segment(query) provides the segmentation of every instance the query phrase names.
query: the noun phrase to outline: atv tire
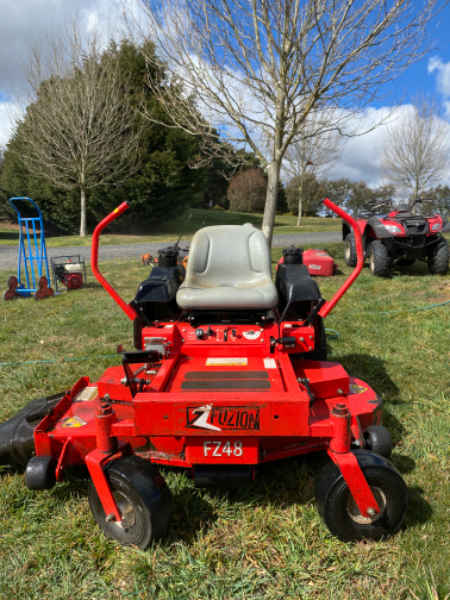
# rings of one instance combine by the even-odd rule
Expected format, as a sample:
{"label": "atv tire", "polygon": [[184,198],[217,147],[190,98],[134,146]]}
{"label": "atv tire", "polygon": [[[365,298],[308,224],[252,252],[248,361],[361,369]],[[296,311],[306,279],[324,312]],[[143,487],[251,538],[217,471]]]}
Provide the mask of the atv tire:
{"label": "atv tire", "polygon": [[356,246],[355,237],[353,233],[348,233],[344,241],[344,259],[347,266],[354,267],[357,265],[357,253]]}
{"label": "atv tire", "polygon": [[372,276],[387,277],[389,274],[389,259],[387,250],[383,243],[379,240],[375,240],[371,242],[369,249],[370,269]]}
{"label": "atv tire", "polygon": [[444,275],[447,273],[449,266],[449,262],[450,256],[448,242],[443,238],[439,238],[437,242],[431,247],[428,256],[428,270],[431,275]]}

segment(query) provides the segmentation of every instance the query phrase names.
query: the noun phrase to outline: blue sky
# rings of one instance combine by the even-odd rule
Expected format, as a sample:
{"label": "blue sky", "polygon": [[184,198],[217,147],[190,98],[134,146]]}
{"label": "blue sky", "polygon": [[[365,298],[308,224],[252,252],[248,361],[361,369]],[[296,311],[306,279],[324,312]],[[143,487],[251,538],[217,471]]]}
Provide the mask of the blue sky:
{"label": "blue sky", "polygon": [[[41,38],[49,28],[61,28],[77,9],[81,21],[91,25],[93,22],[102,23],[119,18],[121,0],[37,0],[0,0],[0,143],[6,144],[8,137],[8,98],[23,82],[21,64],[26,59],[28,42],[31,36]],[[426,93],[435,94],[450,118],[450,5],[442,10],[435,35],[440,47],[433,51],[407,70],[394,84],[389,86],[386,91],[397,90],[397,97],[403,96],[403,103],[409,103],[415,93]],[[372,185],[380,184],[377,153],[383,140],[385,129],[381,127],[368,135],[350,140],[347,144],[334,176],[347,176],[357,180],[363,180]],[[372,108],[381,111],[392,103],[392,98],[373,103]],[[435,69],[430,73],[430,65]]]}

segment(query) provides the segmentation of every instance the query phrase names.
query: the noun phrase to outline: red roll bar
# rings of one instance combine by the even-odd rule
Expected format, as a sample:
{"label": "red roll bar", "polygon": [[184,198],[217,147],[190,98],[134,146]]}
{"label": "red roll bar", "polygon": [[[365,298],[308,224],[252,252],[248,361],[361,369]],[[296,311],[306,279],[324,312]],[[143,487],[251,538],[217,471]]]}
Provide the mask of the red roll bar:
{"label": "red roll bar", "polygon": [[353,230],[355,237],[357,256],[357,264],[355,269],[342,286],[336,293],[331,300],[325,303],[320,310],[318,314],[322,317],[325,318],[350,287],[359,275],[364,265],[364,255],[362,237],[360,230],[355,220],[341,208],[336,205],[329,199],[325,197],[323,204],[348,223],[350,224]]}
{"label": "red roll bar", "polygon": [[107,281],[100,272],[98,268],[98,260],[99,238],[103,229],[129,208],[129,203],[125,201],[101,221],[96,227],[93,233],[91,255],[91,268],[96,278],[102,286],[122,309],[131,320],[133,320],[138,316],[136,311],[123,300]]}

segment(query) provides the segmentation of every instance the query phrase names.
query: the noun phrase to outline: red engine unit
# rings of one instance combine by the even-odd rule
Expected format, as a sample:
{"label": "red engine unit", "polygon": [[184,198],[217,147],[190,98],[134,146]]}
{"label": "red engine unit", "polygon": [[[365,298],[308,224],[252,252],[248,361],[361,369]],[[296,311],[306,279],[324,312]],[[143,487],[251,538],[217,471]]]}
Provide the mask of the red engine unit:
{"label": "red engine unit", "polygon": [[85,261],[84,257],[80,255],[73,255],[71,256],[67,256],[53,257],[51,260],[52,269],[56,292],[60,292],[60,286],[58,289],[58,283],[62,284],[68,290],[74,290],[82,288],[87,283]]}

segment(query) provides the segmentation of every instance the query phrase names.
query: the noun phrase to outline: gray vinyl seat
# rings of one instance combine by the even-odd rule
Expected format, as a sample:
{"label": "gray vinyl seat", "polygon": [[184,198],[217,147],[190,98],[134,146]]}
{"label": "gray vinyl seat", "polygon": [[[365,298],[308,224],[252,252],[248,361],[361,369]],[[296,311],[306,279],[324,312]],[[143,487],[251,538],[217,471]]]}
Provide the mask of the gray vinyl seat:
{"label": "gray vinyl seat", "polygon": [[177,304],[184,309],[270,309],[277,305],[278,295],[272,279],[270,250],[266,239],[261,231],[251,226],[222,225],[203,228],[195,234],[190,247],[186,276],[177,293]]}

